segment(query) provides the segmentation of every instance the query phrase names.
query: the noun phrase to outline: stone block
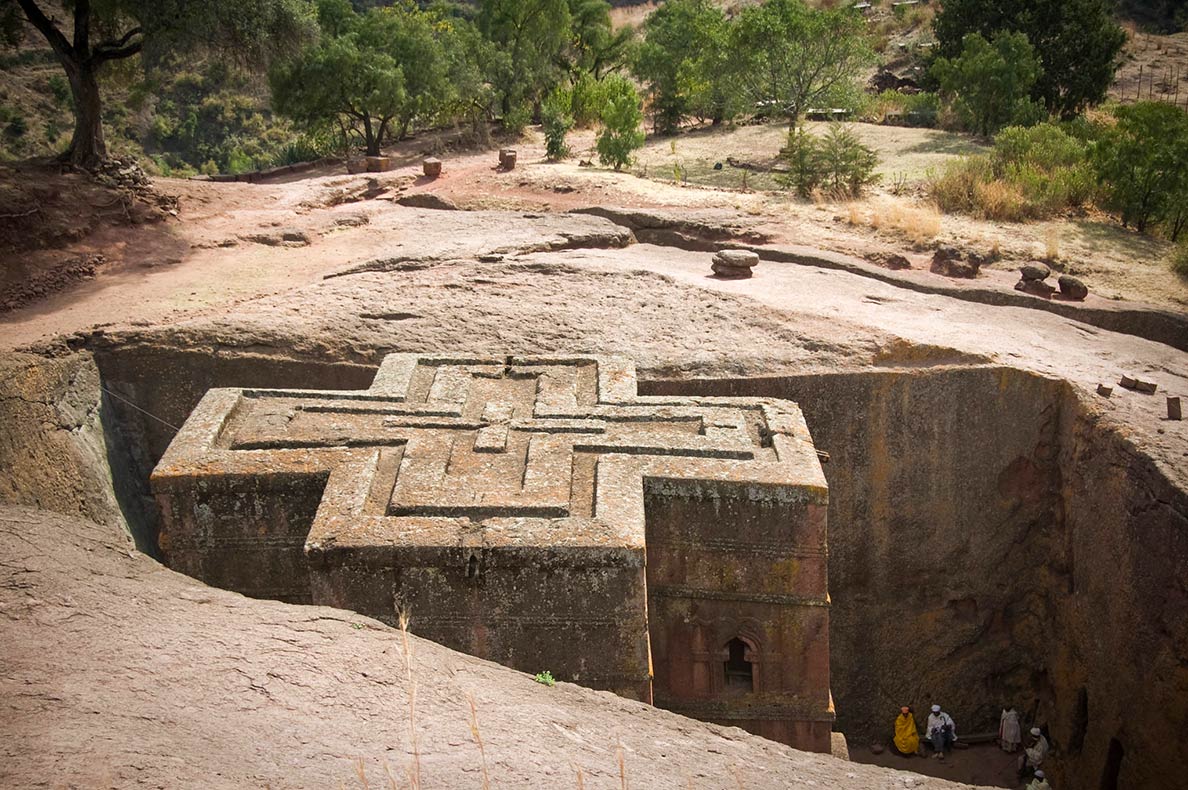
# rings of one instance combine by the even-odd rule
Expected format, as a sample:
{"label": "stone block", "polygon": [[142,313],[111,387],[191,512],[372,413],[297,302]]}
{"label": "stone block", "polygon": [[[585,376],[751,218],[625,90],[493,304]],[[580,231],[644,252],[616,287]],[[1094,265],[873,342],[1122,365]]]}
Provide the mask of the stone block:
{"label": "stone block", "polygon": [[173,441],[150,479],[161,513],[161,547],[169,564],[213,584],[252,595],[343,607],[393,623],[398,607],[410,611],[414,633],[531,673],[547,667],[555,676],[656,704],[710,721],[731,723],[800,748],[828,753],[833,712],[829,690],[828,489],[808,430],[796,404],[771,398],[639,397],[632,363],[611,356],[450,358],[389,355],[367,391],[215,389],[208,392]]}
{"label": "stone block", "polygon": [[434,157],[430,157],[423,160],[422,164],[424,177],[435,178],[439,177],[442,171],[442,162],[438,159]]}
{"label": "stone block", "polygon": [[514,170],[517,162],[517,151],[514,149],[501,149],[499,152],[499,169],[507,171]]}
{"label": "stone block", "polygon": [[387,172],[390,168],[390,159],[385,156],[366,156],[366,166],[367,172]]}
{"label": "stone block", "polygon": [[1167,396],[1167,409],[1168,419],[1178,421],[1182,420],[1182,410],[1180,397],[1176,396]]}

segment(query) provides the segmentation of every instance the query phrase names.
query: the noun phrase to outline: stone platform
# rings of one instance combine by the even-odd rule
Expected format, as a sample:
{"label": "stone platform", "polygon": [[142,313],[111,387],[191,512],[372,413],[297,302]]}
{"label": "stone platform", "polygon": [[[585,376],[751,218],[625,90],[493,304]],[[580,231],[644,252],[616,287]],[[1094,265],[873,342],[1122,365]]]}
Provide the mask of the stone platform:
{"label": "stone platform", "polygon": [[391,622],[402,608],[418,635],[531,673],[548,669],[556,677],[623,694],[703,719],[733,724],[800,748],[828,753],[833,712],[830,698],[826,530],[827,488],[809,432],[796,404],[771,398],[638,397],[633,364],[611,357],[445,358],[390,354],[367,391],[209,390],[151,475],[161,514],[161,548],[171,566],[214,585],[254,596],[338,606]]}

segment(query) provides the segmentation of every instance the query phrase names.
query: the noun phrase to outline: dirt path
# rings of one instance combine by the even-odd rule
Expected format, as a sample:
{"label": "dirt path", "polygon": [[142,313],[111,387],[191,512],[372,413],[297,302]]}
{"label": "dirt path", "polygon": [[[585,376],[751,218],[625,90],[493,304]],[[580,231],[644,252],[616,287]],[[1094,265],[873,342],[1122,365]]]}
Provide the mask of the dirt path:
{"label": "dirt path", "polygon": [[[854,206],[798,202],[781,193],[750,192],[679,184],[664,175],[675,161],[687,168],[732,156],[768,156],[777,151],[785,131],[780,126],[760,126],[712,134],[694,133],[667,141],[652,139],[640,154],[636,175],[580,166],[578,160],[592,158],[593,133],[577,131],[570,140],[576,156],[560,164],[546,163],[540,134],[532,130],[517,144],[521,165],[513,172],[496,171],[494,149],[445,154],[445,174],[433,183],[417,178],[421,155],[437,151],[442,141],[430,137],[406,142],[392,151],[397,170],[374,176],[340,174],[333,167],[267,184],[221,184],[160,179],[157,186],[181,199],[181,220],[147,227],[108,227],[65,249],[31,256],[102,254],[107,261],[96,277],[16,311],[0,314],[0,346],[11,348],[96,326],[160,323],[222,311],[229,305],[315,281],[328,273],[399,250],[411,242],[446,255],[498,246],[499,229],[477,221],[469,229],[451,221],[451,238],[435,231],[432,222],[417,222],[411,235],[406,211],[391,203],[399,195],[429,192],[469,209],[506,210],[553,216],[570,209],[594,205],[727,210],[761,224],[772,239],[865,257],[877,253],[914,253],[904,233],[913,232],[912,198],[882,191]],[[1006,271],[1055,243],[1069,269],[1083,276],[1097,295],[1130,298],[1176,309],[1188,308],[1188,283],[1171,275],[1163,260],[1166,244],[1125,233],[1107,223],[1084,220],[1006,227],[946,215],[931,240],[983,251],[998,248],[1008,259],[994,267]],[[879,147],[887,167],[906,168],[917,175],[968,149],[968,144],[934,131],[858,126],[859,134]],[[373,198],[341,202],[359,197],[372,185]]]}
{"label": "dirt path", "polygon": [[930,757],[900,757],[888,749],[877,755],[873,754],[868,747],[850,744],[850,758],[856,762],[887,767],[955,781],[1009,788],[1023,787],[1023,783],[1016,780],[1016,763],[1018,755],[1006,754],[994,744],[978,744],[966,749],[957,749],[950,753],[944,761],[936,760]]}

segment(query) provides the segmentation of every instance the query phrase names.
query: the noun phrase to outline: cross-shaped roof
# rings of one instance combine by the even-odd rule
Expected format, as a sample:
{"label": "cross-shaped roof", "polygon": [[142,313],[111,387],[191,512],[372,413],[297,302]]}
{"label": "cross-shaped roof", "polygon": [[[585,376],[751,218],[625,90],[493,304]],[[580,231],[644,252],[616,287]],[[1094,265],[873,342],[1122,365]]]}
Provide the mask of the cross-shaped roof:
{"label": "cross-shaped roof", "polygon": [[655,489],[708,490],[723,486],[745,486],[747,498],[826,503],[827,487],[809,434],[796,404],[774,399],[638,396],[633,363],[618,357],[439,357],[393,353],[385,358],[371,388],[367,391],[214,389],[205,396],[154,471],[151,482],[158,493],[193,486],[208,478],[240,479],[296,475],[327,475],[324,493],[306,543],[306,551],[353,546],[555,545],[572,547],[643,547],[644,482]]}

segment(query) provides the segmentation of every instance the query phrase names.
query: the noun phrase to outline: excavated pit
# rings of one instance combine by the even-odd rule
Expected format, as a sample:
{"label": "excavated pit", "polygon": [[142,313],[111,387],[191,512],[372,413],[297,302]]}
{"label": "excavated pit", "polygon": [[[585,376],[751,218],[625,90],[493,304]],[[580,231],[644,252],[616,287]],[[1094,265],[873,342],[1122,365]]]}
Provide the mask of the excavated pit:
{"label": "excavated pit", "polygon": [[[1186,720],[1188,671],[1188,594],[1182,572],[1188,552],[1188,498],[1115,431],[1103,429],[1066,383],[1009,367],[982,366],[878,370],[771,378],[663,380],[641,371],[641,393],[787,397],[800,403],[818,447],[828,452],[832,673],[838,725],[855,747],[885,738],[896,707],[940,700],[957,717],[963,733],[993,732],[1001,706],[1010,702],[1048,726],[1060,756],[1054,768],[1061,787],[1171,787],[1188,767],[1184,746],[1166,741]],[[88,353],[44,364],[78,367],[69,384],[88,394],[103,389],[98,416],[109,468],[88,473],[111,479],[123,516],[142,550],[155,552],[157,519],[147,485],[149,473],[190,411],[209,387],[363,389],[377,369],[371,361],[305,360],[134,344],[107,347]]]}

